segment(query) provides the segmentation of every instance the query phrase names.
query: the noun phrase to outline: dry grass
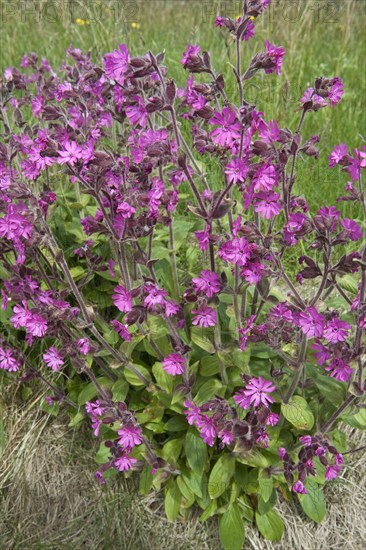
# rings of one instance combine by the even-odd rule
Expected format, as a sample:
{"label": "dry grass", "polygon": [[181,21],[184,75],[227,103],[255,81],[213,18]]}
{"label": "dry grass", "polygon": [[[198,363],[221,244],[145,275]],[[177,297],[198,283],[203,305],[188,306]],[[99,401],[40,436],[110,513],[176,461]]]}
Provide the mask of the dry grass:
{"label": "dry grass", "polygon": [[[196,517],[189,522],[176,522],[173,526],[165,519],[161,495],[154,495],[140,499],[132,482],[126,482],[121,476],[101,489],[94,479],[93,444],[86,435],[66,428],[67,418],[48,418],[39,408],[40,395],[29,404],[20,406],[7,397],[8,404],[3,411],[5,438],[0,464],[0,485],[2,497],[0,507],[0,550],[77,550],[85,548],[91,550],[220,550],[215,522],[201,525]],[[366,545],[366,528],[363,516],[366,475],[362,453],[350,454],[341,478],[327,488],[328,516],[324,524],[316,525],[302,516],[294,515],[294,503],[282,502],[277,506],[286,524],[286,535],[281,543],[271,543],[262,539],[254,528],[248,528],[245,548],[259,550],[285,550],[289,549],[318,550],[360,550]],[[366,436],[349,430],[350,445],[357,446],[365,444]]]}

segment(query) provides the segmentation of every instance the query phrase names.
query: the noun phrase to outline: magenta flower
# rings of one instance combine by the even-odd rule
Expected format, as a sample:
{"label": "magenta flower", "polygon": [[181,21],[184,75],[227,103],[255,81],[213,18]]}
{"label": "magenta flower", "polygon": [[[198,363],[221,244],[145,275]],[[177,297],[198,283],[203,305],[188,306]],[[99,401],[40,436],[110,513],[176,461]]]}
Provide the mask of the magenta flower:
{"label": "magenta flower", "polygon": [[257,200],[254,207],[255,211],[260,213],[260,215],[266,219],[269,219],[279,214],[281,210],[281,205],[279,202],[280,194],[270,191],[266,193],[264,192],[260,192],[255,195]]}
{"label": "magenta flower", "polygon": [[329,343],[336,344],[334,343],[345,341],[348,336],[348,332],[350,328],[349,324],[337,318],[335,318],[328,322],[326,328],[324,332],[324,337]]}
{"label": "magenta flower", "polygon": [[46,333],[48,328],[47,321],[40,315],[31,313],[29,317],[28,317],[26,321],[25,328],[28,333],[33,336],[39,337],[43,337]]}
{"label": "magenta flower", "polygon": [[221,440],[223,444],[228,445],[230,445],[232,442],[234,438],[232,431],[229,429],[223,429],[218,435],[218,436]]}
{"label": "magenta flower", "polygon": [[320,341],[317,341],[311,345],[312,349],[315,350],[314,356],[316,359],[319,366],[323,365],[324,363],[332,357],[332,355],[329,351]]}
{"label": "magenta flower", "polygon": [[228,107],[224,107],[221,114],[220,112],[215,112],[214,116],[209,120],[210,124],[218,125],[218,128],[214,129],[210,134],[214,142],[215,143],[224,147],[227,146],[231,146],[236,139],[240,138],[241,125],[237,118],[236,113],[232,109]]}
{"label": "magenta flower", "polygon": [[283,58],[285,54],[285,48],[272,45],[270,43],[267,39],[265,42],[266,53],[269,59],[264,68],[266,74],[270,74],[274,72],[278,75],[280,75],[283,62]]}
{"label": "magenta flower", "polygon": [[237,393],[233,395],[233,398],[236,404],[241,408],[246,409],[246,410],[250,408],[251,402],[250,397],[244,394],[244,389],[240,389]]}
{"label": "magenta flower", "polygon": [[335,358],[329,365],[325,367],[325,370],[331,373],[330,376],[333,377],[337,380],[343,382],[347,382],[350,380],[353,370],[350,366],[341,359]]}
{"label": "magenta flower", "polygon": [[91,402],[87,401],[85,405],[86,411],[89,414],[93,416],[101,416],[105,413],[105,408],[101,405],[100,401],[98,399],[94,401],[96,402]]}
{"label": "magenta flower", "polygon": [[243,352],[246,348],[246,346],[248,338],[248,334],[253,326],[256,318],[256,315],[251,315],[247,320],[246,325],[242,328],[239,329],[240,341],[240,348]]}
{"label": "magenta flower", "polygon": [[278,186],[278,175],[276,167],[270,163],[266,163],[260,167],[254,175],[252,182],[254,185],[254,190],[257,191],[263,190],[264,191],[272,191],[273,187]]}
{"label": "magenta flower", "polygon": [[128,69],[128,64],[130,60],[129,51],[125,44],[120,44],[118,51],[117,49],[110,53],[104,56],[104,61],[105,69],[106,73],[109,78],[114,80],[123,85],[124,81],[124,76]]}
{"label": "magenta flower", "polygon": [[25,327],[26,323],[30,317],[31,315],[30,311],[28,309],[27,303],[24,301],[22,301],[22,305],[17,304],[13,308],[13,315],[10,319],[15,328],[19,329]]}
{"label": "magenta flower", "polygon": [[311,110],[316,111],[327,106],[327,103],[325,99],[317,94],[314,93],[314,89],[310,86],[304,93],[303,97],[301,98],[301,102],[304,104],[310,102],[311,100],[312,104]]}
{"label": "magenta flower", "polygon": [[78,160],[82,158],[83,154],[82,148],[74,141],[68,141],[63,144],[65,150],[59,150],[57,151],[59,155],[57,162],[62,165],[68,163],[73,166]]}
{"label": "magenta flower", "polygon": [[304,333],[309,339],[314,337],[318,338],[322,336],[324,329],[324,317],[317,312],[316,308],[312,307],[308,307],[305,312],[300,312],[298,320],[299,325]]}
{"label": "magenta flower", "polygon": [[87,338],[82,338],[77,341],[77,346],[79,350],[82,355],[86,355],[90,352],[91,348],[90,342],[89,342]]}
{"label": "magenta flower", "polygon": [[142,431],[141,427],[132,425],[127,425],[122,427],[122,428],[118,430],[118,435],[121,437],[118,441],[119,445],[126,449],[131,449],[135,446],[141,444],[143,440],[142,435]]}
{"label": "magenta flower", "polygon": [[342,219],[339,224],[343,227],[347,237],[353,241],[356,241],[363,237],[363,233],[361,227],[353,220],[346,218]]}
{"label": "magenta flower", "polygon": [[206,444],[212,447],[214,443],[214,440],[216,436],[216,430],[214,418],[206,415],[201,415],[199,420],[197,423],[197,428],[199,429],[200,435]]}
{"label": "magenta flower", "polygon": [[260,376],[259,378],[253,377],[247,385],[244,391],[244,395],[249,398],[254,407],[258,407],[261,403],[267,407],[269,403],[273,403],[273,398],[266,394],[271,393],[276,390],[271,381],[267,381]]}
{"label": "magenta flower", "polygon": [[284,447],[280,447],[278,450],[279,456],[281,460],[284,460],[287,453],[286,449]]}
{"label": "magenta flower", "polygon": [[276,413],[270,413],[267,418],[266,420],[266,424],[272,426],[274,426],[278,424],[279,420],[279,415]]}
{"label": "magenta flower", "polygon": [[120,471],[126,471],[130,470],[137,461],[137,459],[123,455],[116,460],[115,460],[114,464],[116,468]]}
{"label": "magenta flower", "polygon": [[117,208],[117,213],[120,213],[124,219],[131,218],[132,216],[136,211],[136,209],[129,204],[129,203],[125,201],[121,203],[120,203]]}
{"label": "magenta flower", "polygon": [[199,325],[200,328],[205,327],[205,328],[214,326],[217,321],[217,312],[208,306],[204,306],[190,312],[196,316],[192,320],[192,325]]}
{"label": "magenta flower", "polygon": [[327,467],[326,465],[325,478],[327,481],[335,479],[338,476],[342,469],[342,467],[338,465],[328,465]]}
{"label": "magenta flower", "polygon": [[195,402],[185,400],[183,404],[186,409],[182,412],[186,416],[187,422],[191,425],[192,425],[200,420],[201,415],[200,408],[196,406]]}
{"label": "magenta flower", "polygon": [[300,444],[301,443],[307,447],[309,447],[312,443],[312,437],[310,435],[307,435],[299,437]]}
{"label": "magenta flower", "polygon": [[126,341],[132,341],[132,339],[131,335],[128,330],[128,325],[125,325],[120,322],[116,320],[112,320],[110,323],[111,325],[120,337],[121,338]]}
{"label": "magenta flower", "polygon": [[166,305],[166,301],[165,297],[166,297],[168,293],[162,289],[157,288],[154,284],[150,283],[144,286],[144,290],[148,293],[144,300],[144,306],[148,309],[155,311],[156,307],[159,306],[163,307]]}
{"label": "magenta flower", "polygon": [[241,36],[241,40],[249,41],[250,39],[254,37],[255,33],[255,27],[252,21],[252,20],[249,19],[246,24],[245,28]]}
{"label": "magenta flower", "polygon": [[335,146],[332,152],[329,157],[329,167],[331,168],[340,163],[340,161],[345,158],[348,152],[348,148],[346,144],[341,143],[341,144]]}
{"label": "magenta flower", "polygon": [[244,182],[245,179],[248,172],[248,166],[242,159],[234,157],[236,158],[231,159],[229,163],[227,164],[225,169],[225,173],[228,177],[228,181],[231,183],[234,182],[235,184],[239,182]]}
{"label": "magenta flower", "polygon": [[44,361],[45,361],[46,365],[54,371],[59,371],[64,362],[58,350],[53,346],[52,346],[45,352],[44,352],[42,356]]}
{"label": "magenta flower", "polygon": [[306,494],[308,493],[303,484],[299,479],[293,486],[292,489],[293,492],[300,494]]}
{"label": "magenta flower", "polygon": [[145,129],[146,125],[147,119],[148,114],[143,101],[141,97],[135,95],[133,98],[138,104],[126,107],[125,111],[128,118],[132,125],[136,125],[138,124]]}
{"label": "magenta flower", "polygon": [[349,157],[349,164],[348,168],[351,178],[355,181],[359,180],[361,168],[366,168],[366,146],[363,146],[359,152],[358,149],[354,149],[354,153],[355,157]]}
{"label": "magenta flower", "polygon": [[8,348],[4,348],[0,346],[0,368],[9,372],[14,372],[18,370],[20,366],[17,360],[14,358],[12,350]]}
{"label": "magenta flower", "polygon": [[209,245],[209,234],[210,236],[209,230],[205,230],[207,231],[198,231],[194,233],[199,245],[200,250],[203,251],[207,250],[207,249]]}
{"label": "magenta flower", "polygon": [[201,50],[200,46],[196,45],[189,45],[189,43],[186,47],[186,51],[183,53],[183,57],[180,61],[180,62],[184,67],[190,60],[191,56],[198,56]]}
{"label": "magenta flower", "polygon": [[249,259],[251,254],[251,250],[248,241],[243,237],[238,238],[237,237],[223,244],[218,253],[218,254],[224,261],[229,262],[235,265],[244,266]]}
{"label": "magenta flower", "polygon": [[200,277],[192,279],[193,284],[197,291],[204,293],[210,298],[221,290],[221,284],[218,277],[216,273],[208,270],[202,270]]}
{"label": "magenta flower", "polygon": [[114,289],[114,294],[112,295],[112,299],[114,304],[120,311],[124,312],[128,312],[132,310],[132,297],[131,293],[126,290],[125,288],[118,284]]}
{"label": "magenta flower", "polygon": [[343,82],[342,81],[339,77],[335,77],[333,80],[333,84],[329,93],[328,99],[329,99],[330,106],[331,108],[335,105],[339,103],[344,92]]}
{"label": "magenta flower", "polygon": [[178,354],[172,353],[162,360],[162,365],[165,371],[169,374],[176,376],[184,373],[186,365],[186,359],[182,356]]}

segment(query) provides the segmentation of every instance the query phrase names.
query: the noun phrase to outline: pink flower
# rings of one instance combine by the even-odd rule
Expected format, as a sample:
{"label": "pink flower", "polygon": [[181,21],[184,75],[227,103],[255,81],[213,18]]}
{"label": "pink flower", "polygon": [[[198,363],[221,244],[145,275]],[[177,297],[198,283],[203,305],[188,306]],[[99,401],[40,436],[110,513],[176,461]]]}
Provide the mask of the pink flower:
{"label": "pink flower", "polygon": [[246,409],[246,410],[250,408],[251,402],[250,397],[244,394],[244,389],[241,389],[241,390],[232,396],[236,404],[241,408]]}
{"label": "pink flower", "polygon": [[346,144],[341,143],[340,145],[336,145],[333,150],[330,156],[329,157],[329,167],[331,168],[340,163],[341,160],[346,156],[348,152],[348,148]]}
{"label": "pink flower", "polygon": [[0,368],[9,372],[14,372],[18,370],[20,366],[17,360],[14,358],[12,350],[8,348],[4,348],[0,346]]}
{"label": "pink flower", "polygon": [[117,49],[110,53],[104,56],[104,60],[105,70],[108,77],[116,81],[120,84],[124,84],[124,76],[128,69],[128,64],[130,60],[129,51],[125,44],[120,44],[118,51]]}
{"label": "pink flower", "polygon": [[53,346],[52,345],[49,349],[44,352],[42,356],[47,366],[51,368],[54,371],[59,371],[61,366],[65,363],[64,362],[58,350]]}
{"label": "pink flower", "polygon": [[266,53],[269,59],[270,63],[266,63],[267,66],[264,69],[266,74],[270,74],[274,72],[278,75],[280,75],[283,62],[283,58],[285,54],[285,48],[272,45],[270,43],[267,39],[265,42]]}
{"label": "pink flower", "polygon": [[344,89],[342,81],[339,77],[335,77],[333,80],[333,84],[330,91],[328,96],[331,109],[334,105],[335,105],[339,103],[344,92]]}
{"label": "pink flower", "polygon": [[218,253],[218,254],[224,261],[229,262],[235,265],[244,266],[249,259],[251,254],[251,250],[248,241],[243,237],[238,238],[237,237],[223,244]]}
{"label": "pink flower", "polygon": [[349,365],[339,358],[334,358],[331,364],[325,367],[325,371],[331,372],[330,376],[335,378],[336,380],[344,382],[348,382],[350,380],[353,370]]}
{"label": "pink flower", "polygon": [[25,301],[22,301],[22,306],[18,304],[13,307],[13,315],[10,319],[15,328],[19,329],[25,327],[27,320],[30,318],[31,314]]}
{"label": "pink flower", "polygon": [[112,295],[112,299],[114,304],[120,311],[124,312],[128,312],[132,310],[132,297],[131,293],[126,290],[125,288],[120,285],[116,285],[118,286],[114,288],[114,294]]}
{"label": "pink flower", "polygon": [[116,320],[112,320],[110,323],[113,327],[114,329],[120,337],[121,338],[126,341],[132,341],[132,338],[128,330],[128,325],[125,325]]}
{"label": "pink flower", "polygon": [[218,112],[215,112],[214,116],[209,120],[210,124],[218,125],[218,128],[214,129],[210,134],[214,142],[215,143],[222,146],[231,146],[236,139],[240,138],[241,125],[237,118],[236,113],[232,109],[228,107],[223,107],[222,113]]}
{"label": "pink flower", "polygon": [[126,471],[130,470],[137,461],[137,459],[123,455],[116,460],[115,460],[114,464],[116,468],[120,471]]}
{"label": "pink flower", "polygon": [[211,308],[207,306],[198,308],[197,310],[192,310],[192,314],[196,316],[192,320],[192,325],[199,325],[200,328],[205,327],[211,327],[215,325],[217,321],[217,315],[216,311]]}
{"label": "pink flower", "polygon": [[299,479],[293,486],[292,489],[293,492],[300,494],[306,494],[308,493],[303,484]]}
{"label": "pink flower", "polygon": [[204,293],[210,298],[221,290],[221,284],[218,277],[216,273],[208,270],[202,270],[200,277],[192,279],[193,284],[198,292]]}
{"label": "pink flower", "polygon": [[39,337],[43,337],[46,333],[48,328],[47,322],[41,315],[32,313],[27,319],[25,326],[26,331],[33,336]]}
{"label": "pink flower", "polygon": [[206,415],[201,415],[199,421],[197,422],[197,426],[199,430],[201,436],[207,445],[213,446],[216,435],[216,430],[215,423],[213,418]]}
{"label": "pink flower", "polygon": [[305,312],[300,312],[299,317],[299,325],[305,335],[309,338],[315,337],[317,338],[322,336],[324,329],[324,317],[317,312],[316,308],[312,307],[308,307]]}
{"label": "pink flower", "polygon": [[192,55],[193,56],[198,56],[201,50],[200,46],[196,45],[189,45],[189,43],[186,47],[186,51],[183,53],[183,57],[180,61],[180,63],[184,66],[188,63]]}
{"label": "pink flower", "polygon": [[252,181],[254,185],[254,190],[257,191],[263,190],[264,191],[272,191],[273,187],[278,186],[278,175],[276,167],[268,162],[263,165],[258,169],[253,178]]}
{"label": "pink flower", "polygon": [[127,449],[131,449],[135,446],[141,444],[143,439],[142,436],[142,429],[138,426],[131,425],[127,425],[122,427],[122,428],[118,430],[118,435],[121,436],[118,442],[123,448]]}
{"label": "pink flower", "polygon": [[164,307],[166,304],[165,296],[166,297],[168,293],[162,289],[157,288],[154,284],[150,283],[144,286],[144,290],[148,293],[144,300],[144,306],[148,309],[155,311],[157,306]]}
{"label": "pink flower", "polygon": [[81,338],[83,339],[79,339],[77,343],[77,346],[79,350],[82,355],[86,355],[90,352],[91,348],[91,346],[87,338]]}
{"label": "pink flower", "polygon": [[279,420],[279,415],[275,413],[270,413],[267,418],[266,420],[266,424],[272,426],[274,426],[278,424]]}
{"label": "pink flower", "polygon": [[78,160],[82,158],[83,154],[82,148],[74,141],[68,141],[63,144],[65,150],[59,150],[57,151],[59,155],[57,162],[62,165],[68,163],[73,166]]}
{"label": "pink flower", "polygon": [[207,249],[209,245],[209,230],[205,230],[207,231],[198,231],[194,233],[199,245],[200,250],[203,251],[207,250]]}
{"label": "pink flower", "polygon": [[269,219],[279,214],[281,210],[281,206],[279,202],[280,194],[270,191],[266,193],[264,192],[260,192],[255,195],[257,200],[254,207],[255,211],[260,213],[260,215],[266,219]]}
{"label": "pink flower", "polygon": [[303,436],[299,437],[299,439],[300,443],[301,443],[307,447],[309,447],[312,443],[312,437],[309,435],[305,435],[307,436]]}
{"label": "pink flower", "polygon": [[342,469],[342,466],[336,465],[328,465],[327,467],[326,465],[325,478],[327,481],[335,479],[338,476]]}
{"label": "pink flower", "polygon": [[280,447],[278,450],[279,456],[281,460],[285,460],[284,459],[287,453],[286,449],[284,447]]}
{"label": "pink flower", "polygon": [[129,204],[129,203],[125,201],[118,205],[117,209],[117,213],[121,213],[122,217],[126,219],[127,218],[131,218],[132,216],[136,211],[136,209]]}
{"label": "pink flower", "polygon": [[253,36],[254,38],[255,31],[255,27],[252,21],[252,20],[249,19],[246,24],[245,28],[241,36],[241,40],[249,41]]}
{"label": "pink flower", "polygon": [[316,359],[319,366],[323,365],[327,360],[331,358],[332,355],[329,351],[321,342],[317,341],[317,342],[311,345],[312,349],[316,351],[317,352],[313,354]]}
{"label": "pink flower", "polygon": [[94,416],[101,416],[105,413],[105,408],[101,405],[100,401],[98,399],[94,401],[96,402],[91,402],[87,401],[85,405],[86,412],[91,415]]}
{"label": "pink flower", "polygon": [[351,177],[354,181],[358,180],[360,176],[360,172],[361,168],[366,168],[366,146],[363,146],[359,152],[358,149],[354,149],[354,153],[355,157],[349,157],[349,164],[348,169]]}
{"label": "pink flower", "polygon": [[225,169],[225,173],[228,177],[228,181],[236,183],[240,182],[244,182],[248,171],[248,167],[242,159],[234,157],[236,158],[231,159],[229,163],[227,164]]}
{"label": "pink flower", "polygon": [[356,241],[363,237],[363,233],[361,227],[353,220],[346,218],[344,218],[344,219],[340,221],[340,224],[344,229],[347,235],[347,237],[353,241]]}
{"label": "pink flower", "polygon": [[350,328],[349,324],[337,318],[332,319],[334,320],[328,322],[326,328],[324,332],[324,337],[329,343],[336,344],[334,343],[345,341],[348,336],[348,332]]}
{"label": "pink flower", "polygon": [[141,97],[135,95],[133,98],[138,104],[126,107],[125,111],[128,118],[133,126],[138,124],[144,128],[146,127],[147,116],[148,114],[143,101]]}
{"label": "pink flower", "polygon": [[244,391],[244,395],[249,398],[254,407],[258,407],[261,403],[267,407],[269,403],[273,403],[273,398],[266,394],[274,392],[275,388],[271,382],[264,379],[261,376],[258,378],[253,377],[247,385]]}
{"label": "pink flower", "polygon": [[185,400],[183,404],[186,409],[182,412],[186,416],[187,422],[191,425],[195,424],[194,423],[199,421],[201,416],[200,409],[194,402]]}
{"label": "pink flower", "polygon": [[172,353],[162,360],[162,365],[165,371],[169,374],[176,376],[184,373],[186,365],[186,359],[182,356],[178,354]]}

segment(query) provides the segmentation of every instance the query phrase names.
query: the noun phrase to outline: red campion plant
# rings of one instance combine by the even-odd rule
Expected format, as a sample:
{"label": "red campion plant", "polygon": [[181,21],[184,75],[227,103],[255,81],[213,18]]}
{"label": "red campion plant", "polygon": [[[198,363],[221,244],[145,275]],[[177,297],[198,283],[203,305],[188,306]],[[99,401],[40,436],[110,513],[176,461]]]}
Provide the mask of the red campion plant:
{"label": "red campion plant", "polygon": [[[256,19],[265,10],[270,0],[244,0],[241,18],[217,17],[216,25],[232,35],[236,44],[236,103],[228,99],[223,75],[215,73],[209,53],[189,44],[180,63],[190,76],[181,90],[167,74],[163,54],[133,57],[124,43],[97,64],[79,50],[70,48],[58,72],[34,53],[24,56],[20,68],[7,68],[1,81],[2,140],[0,146],[0,244],[3,309],[0,339],[0,361],[4,382],[42,380],[49,390],[42,407],[55,415],[61,406],[68,409],[73,427],[89,415],[95,435],[101,438],[97,477],[102,484],[120,471],[139,471],[141,493],[164,487],[167,518],[188,517],[197,506],[202,509],[202,520],[218,514],[222,545],[231,550],[243,548],[245,524],[255,520],[262,535],[274,541],[282,536],[283,522],[274,509],[279,492],[287,498],[295,493],[308,517],[320,522],[326,513],[322,485],[340,474],[347,451],[345,436],[337,424],[340,420],[360,429],[366,426],[364,406],[366,251],[360,222],[344,217],[334,205],[310,212],[305,196],[294,194],[298,159],[308,156],[317,161],[319,136],[303,136],[307,118],[323,108],[335,107],[344,91],[340,77],[318,77],[299,102],[299,122],[295,130],[281,127],[245,100],[245,83],[259,71],[280,74],[285,50],[268,42],[244,70],[245,42],[254,37]],[[349,178],[342,201],[353,201],[365,215],[362,169],[366,167],[366,146],[351,151],[342,143],[331,152],[328,167],[341,169]],[[295,278],[286,269],[286,258],[298,252],[299,270]],[[207,160],[216,166],[213,178],[201,168]]]}

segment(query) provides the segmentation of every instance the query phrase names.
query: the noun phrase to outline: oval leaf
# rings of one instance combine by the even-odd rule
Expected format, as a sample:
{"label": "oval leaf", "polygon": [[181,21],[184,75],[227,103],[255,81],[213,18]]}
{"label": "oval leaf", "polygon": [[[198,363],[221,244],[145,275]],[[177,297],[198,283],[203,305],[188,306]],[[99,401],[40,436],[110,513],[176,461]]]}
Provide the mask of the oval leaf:
{"label": "oval leaf", "polygon": [[299,396],[294,396],[289,402],[288,404],[282,404],[281,409],[284,417],[294,426],[298,429],[305,430],[311,429],[314,423],[314,417],[305,399]]}
{"label": "oval leaf", "polygon": [[244,523],[237,505],[233,503],[228,510],[219,518],[219,534],[221,543],[225,550],[242,550],[244,544],[245,538]]}
{"label": "oval leaf", "polygon": [[268,540],[275,541],[280,540],[283,534],[284,530],[284,525],[282,520],[278,514],[274,510],[270,510],[267,514],[261,515],[257,512],[255,513],[256,522],[258,529],[264,538]]}
{"label": "oval leaf", "polygon": [[211,499],[217,498],[226,490],[235,471],[235,458],[227,454],[220,457],[214,466],[209,477],[208,492]]}

